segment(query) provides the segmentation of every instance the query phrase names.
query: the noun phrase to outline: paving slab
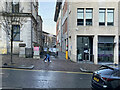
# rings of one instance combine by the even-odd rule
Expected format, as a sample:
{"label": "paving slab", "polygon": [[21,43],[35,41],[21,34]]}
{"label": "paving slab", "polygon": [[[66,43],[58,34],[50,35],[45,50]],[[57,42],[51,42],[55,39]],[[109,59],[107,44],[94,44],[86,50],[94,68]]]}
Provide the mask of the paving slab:
{"label": "paving slab", "polygon": [[[3,63],[7,63],[8,66],[4,66],[2,67],[7,68],[7,67],[12,68],[17,68],[26,69],[30,69],[28,68],[35,70],[46,70],[50,71],[48,70],[53,71],[62,71],[77,72],[81,72],[83,70],[92,71],[92,72],[98,69],[101,65],[96,65],[90,62],[91,63],[87,62],[86,64],[86,62],[82,62],[78,63],[74,62],[73,61],[64,59],[64,56],[62,56],[62,58],[59,56],[56,58],[52,56],[51,57],[51,61],[53,62],[49,63],[50,62],[45,63],[44,60],[45,57],[41,58],[41,59],[25,58],[19,58],[19,56],[17,55],[13,55],[13,64],[14,62],[16,66],[12,65],[11,67],[10,56],[11,55],[3,55],[2,62],[3,65],[5,64]],[[65,54],[61,54],[59,55],[63,55]],[[82,69],[82,70],[80,69],[81,67]]]}

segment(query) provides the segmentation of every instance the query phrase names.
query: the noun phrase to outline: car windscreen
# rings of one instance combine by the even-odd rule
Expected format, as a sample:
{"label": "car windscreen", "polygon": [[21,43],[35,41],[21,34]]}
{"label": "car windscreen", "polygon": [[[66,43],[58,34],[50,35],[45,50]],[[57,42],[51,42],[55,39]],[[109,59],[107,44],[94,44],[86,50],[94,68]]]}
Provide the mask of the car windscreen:
{"label": "car windscreen", "polygon": [[103,69],[99,69],[98,73],[99,73],[103,75],[111,75],[112,74],[114,70],[113,69],[105,68],[101,68]]}
{"label": "car windscreen", "polygon": [[114,76],[120,77],[120,70],[116,71],[113,75]]}

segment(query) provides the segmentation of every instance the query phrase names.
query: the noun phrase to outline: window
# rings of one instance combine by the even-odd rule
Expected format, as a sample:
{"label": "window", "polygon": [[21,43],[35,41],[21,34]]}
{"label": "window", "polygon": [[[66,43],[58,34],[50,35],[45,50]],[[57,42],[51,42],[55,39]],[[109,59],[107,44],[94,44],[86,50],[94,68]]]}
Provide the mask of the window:
{"label": "window", "polygon": [[90,25],[91,27],[92,23],[92,17],[93,9],[86,9],[86,25]]}
{"label": "window", "polygon": [[77,9],[77,25],[84,25],[84,9],[79,9],[81,8]]}
{"label": "window", "polygon": [[114,38],[115,37],[111,36],[106,37],[108,36],[103,37],[105,36],[99,36],[98,39],[98,60],[102,62],[108,62],[106,61],[111,62],[113,62],[114,58]]}
{"label": "window", "polygon": [[114,10],[112,9],[108,9],[107,12],[107,25],[109,26],[113,26],[114,22]]}
{"label": "window", "polygon": [[12,2],[12,13],[19,13],[19,2]]}
{"label": "window", "polygon": [[[120,70],[119,70],[112,75],[119,77],[120,77]],[[119,67],[119,66],[118,65],[118,67]]]}
{"label": "window", "polygon": [[105,26],[105,11],[107,10],[103,9],[99,9],[99,25],[101,26]]}
{"label": "window", "polygon": [[[107,26],[113,26],[114,24],[114,9],[107,9]],[[105,22],[106,18],[105,16],[106,12],[106,9],[99,9],[99,25],[101,26],[105,26]]]}
{"label": "window", "polygon": [[20,41],[20,25],[12,25],[13,35],[13,41]]}

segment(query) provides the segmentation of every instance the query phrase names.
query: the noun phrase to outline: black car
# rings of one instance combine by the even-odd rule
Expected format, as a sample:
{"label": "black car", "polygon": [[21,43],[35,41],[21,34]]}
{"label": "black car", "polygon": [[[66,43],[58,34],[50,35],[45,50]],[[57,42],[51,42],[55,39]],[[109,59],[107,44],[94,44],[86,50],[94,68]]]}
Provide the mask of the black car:
{"label": "black car", "polygon": [[93,74],[91,82],[92,89],[100,90],[98,89],[102,90],[105,89],[112,90],[110,89],[116,90],[120,90],[120,65],[115,65],[117,64],[113,65],[102,65],[99,70],[95,71]]}

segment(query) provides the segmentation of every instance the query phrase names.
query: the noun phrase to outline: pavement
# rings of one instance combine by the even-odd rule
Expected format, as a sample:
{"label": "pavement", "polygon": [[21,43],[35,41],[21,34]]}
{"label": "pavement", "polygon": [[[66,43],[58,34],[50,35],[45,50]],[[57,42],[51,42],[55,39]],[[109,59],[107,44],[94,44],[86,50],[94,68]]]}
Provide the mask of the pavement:
{"label": "pavement", "polygon": [[15,64],[11,64],[10,55],[2,55],[2,68],[13,68],[26,69],[41,70],[56,71],[62,71],[77,72],[86,72],[90,73],[89,72],[91,73],[98,69],[101,65],[97,64],[99,65],[96,65],[90,62],[81,62],[77,63],[70,60],[66,60],[65,57],[65,53],[60,52],[59,51],[58,56],[56,59],[54,56],[51,56],[51,61],[53,62],[49,63],[51,62],[46,62],[45,64],[44,59],[44,58],[37,59],[29,58],[21,58],[17,55],[13,55],[13,63]]}

